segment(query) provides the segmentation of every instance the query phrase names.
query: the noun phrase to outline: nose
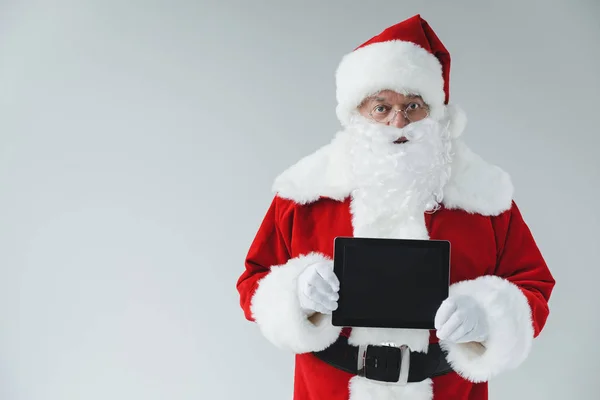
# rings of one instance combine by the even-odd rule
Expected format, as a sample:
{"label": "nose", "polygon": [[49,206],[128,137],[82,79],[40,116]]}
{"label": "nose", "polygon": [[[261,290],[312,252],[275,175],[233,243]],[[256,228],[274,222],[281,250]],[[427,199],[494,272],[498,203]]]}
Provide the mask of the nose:
{"label": "nose", "polygon": [[395,127],[399,128],[403,128],[405,126],[409,124],[409,122],[404,114],[401,110],[395,110],[395,112],[392,118],[388,124]]}

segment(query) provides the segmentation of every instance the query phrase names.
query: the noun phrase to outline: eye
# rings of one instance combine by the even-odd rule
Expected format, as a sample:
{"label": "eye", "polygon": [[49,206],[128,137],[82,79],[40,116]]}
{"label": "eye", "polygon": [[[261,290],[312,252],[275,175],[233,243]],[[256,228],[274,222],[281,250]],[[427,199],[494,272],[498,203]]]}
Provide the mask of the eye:
{"label": "eye", "polygon": [[390,110],[389,109],[387,106],[383,105],[378,105],[374,107],[373,112],[376,113],[381,114],[386,113]]}
{"label": "eye", "polygon": [[407,110],[416,110],[422,107],[421,106],[419,103],[413,102],[414,103],[410,103],[407,107]]}

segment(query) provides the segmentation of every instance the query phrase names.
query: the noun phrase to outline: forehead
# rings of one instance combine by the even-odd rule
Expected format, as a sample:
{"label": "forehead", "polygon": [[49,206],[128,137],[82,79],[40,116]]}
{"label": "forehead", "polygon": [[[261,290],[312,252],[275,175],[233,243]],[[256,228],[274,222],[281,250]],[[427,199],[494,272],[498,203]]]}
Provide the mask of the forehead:
{"label": "forehead", "polygon": [[394,91],[389,90],[379,91],[378,93],[367,98],[366,100],[370,102],[379,102],[398,103],[402,103],[416,99],[422,100],[420,96],[416,94],[401,94]]}

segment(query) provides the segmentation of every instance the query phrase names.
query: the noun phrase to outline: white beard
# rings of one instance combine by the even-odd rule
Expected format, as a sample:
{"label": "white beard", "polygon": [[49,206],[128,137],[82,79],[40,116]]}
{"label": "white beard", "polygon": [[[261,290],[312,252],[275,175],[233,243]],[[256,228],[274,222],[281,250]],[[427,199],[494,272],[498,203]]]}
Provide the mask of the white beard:
{"label": "white beard", "polygon": [[[427,119],[399,128],[373,123],[362,117],[357,117],[349,129],[351,138],[350,154],[352,175],[357,188],[352,193],[352,208],[355,236],[426,239],[428,237],[424,224],[424,213],[436,211],[443,198],[443,189],[450,176],[451,144],[447,126],[431,119]],[[403,136],[408,139],[408,143],[398,144],[393,142]]]}

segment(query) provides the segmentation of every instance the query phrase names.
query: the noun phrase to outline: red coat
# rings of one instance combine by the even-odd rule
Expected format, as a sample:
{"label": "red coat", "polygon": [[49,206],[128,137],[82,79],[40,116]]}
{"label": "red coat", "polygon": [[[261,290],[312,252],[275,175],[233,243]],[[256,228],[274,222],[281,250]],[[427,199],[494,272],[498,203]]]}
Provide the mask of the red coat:
{"label": "red coat", "polygon": [[341,371],[317,359],[310,352],[325,349],[341,334],[348,335],[354,344],[379,344],[385,341],[409,345],[413,351],[425,351],[429,343],[438,342],[434,332],[415,330],[379,330],[362,328],[344,329],[332,326],[330,316],[319,315],[317,320],[307,320],[301,312],[296,292],[296,277],[308,265],[318,259],[332,258],[334,237],[354,235],[356,229],[350,209],[352,186],[340,176],[323,173],[324,167],[334,160],[337,166],[343,162],[343,155],[336,155],[334,146],[323,149],[283,174],[276,183],[276,195],[249,250],[244,270],[237,284],[241,305],[247,319],[256,322],[264,336],[275,345],[296,354],[294,400],[343,400],[390,399],[429,400],[433,399],[476,400],[487,399],[487,381],[498,373],[518,366],[527,357],[533,340],[541,331],[549,314],[548,303],[554,284],[554,280],[518,208],[512,199],[512,186],[507,175],[496,167],[486,164],[461,143],[455,143],[456,152],[451,181],[446,188],[443,208],[432,214],[424,214],[422,221],[429,238],[451,241],[451,294],[468,294],[478,301],[488,315],[490,335],[484,346],[474,343],[458,344],[442,342],[455,372],[432,380],[400,386],[379,383]]}

